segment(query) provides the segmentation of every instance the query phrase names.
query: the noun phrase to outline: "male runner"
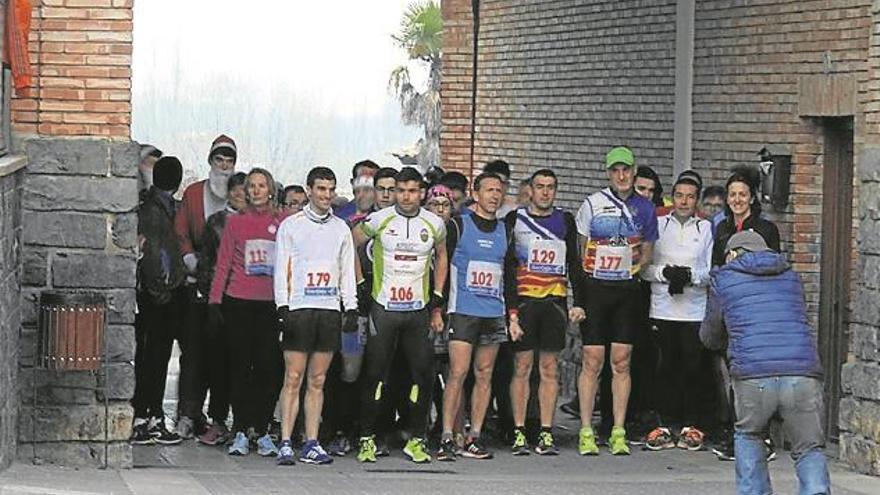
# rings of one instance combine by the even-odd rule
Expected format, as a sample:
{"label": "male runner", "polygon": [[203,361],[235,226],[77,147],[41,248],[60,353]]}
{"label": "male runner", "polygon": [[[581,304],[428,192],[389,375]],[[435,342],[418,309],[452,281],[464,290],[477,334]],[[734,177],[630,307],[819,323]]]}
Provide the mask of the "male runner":
{"label": "male runner", "polygon": [[605,156],[609,187],[588,196],[578,211],[577,224],[580,242],[584,249],[583,268],[586,275],[586,291],[589,295],[584,304],[588,318],[581,324],[582,344],[582,368],[579,379],[581,426],[579,437],[579,451],[581,455],[598,455],[598,449],[591,423],[599,375],[605,359],[605,346],[610,344],[611,351],[613,410],[614,423],[609,441],[611,453],[617,455],[629,455],[624,424],[631,386],[630,365],[633,343],[640,325],[637,305],[639,286],[636,276],[640,273],[641,267],[650,264],[654,241],[658,238],[655,207],[650,201],[635,193],[633,185],[635,172],[633,152],[625,147],[615,147]]}
{"label": "male runner", "polygon": [[[323,390],[326,374],[334,354],[340,347],[340,324],[344,332],[356,331],[357,324],[354,249],[351,233],[344,221],[334,215],[329,205],[337,187],[335,174],[327,167],[315,167],[308,173],[309,202],[301,211],[282,222],[276,237],[276,258],[274,278],[274,289],[279,321],[283,330],[281,346],[284,352],[285,368],[284,384],[281,395],[282,427],[282,442],[278,457],[278,464],[289,465],[295,462],[290,438],[299,407],[299,392],[304,376],[308,372],[308,386],[305,397],[305,429],[306,441],[298,458],[302,463],[329,464],[333,460],[318,443],[318,431],[323,402]],[[340,303],[345,308],[344,318],[340,313]]]}
{"label": "male runner", "polygon": [[[443,402],[443,430],[437,460],[455,461],[455,446],[452,439],[454,422],[459,405],[463,383],[468,373],[473,355],[475,380],[471,404],[471,426],[462,455],[470,458],[489,459],[493,454],[485,448],[480,436],[491,393],[491,382],[493,369],[500,344],[508,340],[505,317],[505,301],[511,309],[516,307],[516,290],[506,293],[503,281],[505,258],[512,255],[511,236],[504,223],[497,219],[496,212],[503,202],[504,185],[500,176],[490,172],[484,172],[475,178],[472,211],[453,218],[447,229],[447,250],[450,260],[450,280],[448,311],[450,315],[449,336],[450,371]],[[509,313],[510,340],[517,341],[522,335],[516,310]]]}
{"label": "male runner", "polygon": [[[430,395],[433,378],[433,342],[430,330],[442,331],[443,322],[440,314],[429,315],[429,306],[432,300],[430,278],[431,268],[435,255],[437,268],[434,272],[434,287],[443,287],[447,275],[448,263],[445,242],[445,226],[440,218],[419,205],[425,187],[421,174],[411,167],[405,167],[395,176],[397,204],[373,213],[353,231],[356,245],[363,246],[372,238],[373,280],[371,305],[361,392],[361,436],[358,460],[362,462],[376,462],[375,424],[380,403],[386,399],[386,389],[396,349],[400,346],[407,363],[413,383],[409,396],[412,409],[409,414],[409,439],[403,451],[414,463],[431,462],[425,446],[426,425],[431,399]],[[434,303],[443,296],[434,296]]]}
{"label": "male runner", "polygon": [[[535,452],[542,455],[556,455],[558,451],[553,438],[552,429],[558,391],[557,371],[558,353],[565,348],[565,336],[569,321],[576,323],[584,319],[584,310],[579,306],[583,300],[583,279],[577,242],[577,231],[573,215],[554,206],[558,182],[555,173],[547,168],[534,173],[528,182],[531,192],[531,200],[528,207],[522,207],[508,214],[505,219],[508,229],[513,231],[516,256],[508,261],[505,272],[505,284],[515,286],[519,301],[518,314],[524,334],[521,340],[512,344],[515,355],[515,368],[510,387],[514,424],[514,439],[512,450],[513,455],[529,455],[529,449],[525,432],[526,411],[529,395],[529,380],[534,360],[535,350],[539,352],[540,383],[538,392],[541,428]],[[570,279],[576,305],[567,310],[567,287]]]}

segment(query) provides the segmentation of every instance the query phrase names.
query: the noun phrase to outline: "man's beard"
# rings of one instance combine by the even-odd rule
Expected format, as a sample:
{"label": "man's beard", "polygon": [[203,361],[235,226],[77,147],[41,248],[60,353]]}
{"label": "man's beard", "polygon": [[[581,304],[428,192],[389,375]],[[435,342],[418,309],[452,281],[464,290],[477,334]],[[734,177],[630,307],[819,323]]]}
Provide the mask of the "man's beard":
{"label": "man's beard", "polygon": [[210,170],[208,179],[210,192],[218,199],[225,199],[228,191],[228,181],[230,177],[234,172],[234,170],[222,170],[213,168]]}

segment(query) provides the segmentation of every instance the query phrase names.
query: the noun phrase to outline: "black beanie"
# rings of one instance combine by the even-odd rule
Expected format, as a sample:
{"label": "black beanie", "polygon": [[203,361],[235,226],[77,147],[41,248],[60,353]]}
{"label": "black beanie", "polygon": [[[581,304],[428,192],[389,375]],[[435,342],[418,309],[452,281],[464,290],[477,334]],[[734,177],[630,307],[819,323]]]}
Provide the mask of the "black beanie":
{"label": "black beanie", "polygon": [[153,170],[153,184],[159,189],[171,192],[176,191],[179,187],[182,180],[182,166],[180,161],[174,156],[164,156],[155,163]]}

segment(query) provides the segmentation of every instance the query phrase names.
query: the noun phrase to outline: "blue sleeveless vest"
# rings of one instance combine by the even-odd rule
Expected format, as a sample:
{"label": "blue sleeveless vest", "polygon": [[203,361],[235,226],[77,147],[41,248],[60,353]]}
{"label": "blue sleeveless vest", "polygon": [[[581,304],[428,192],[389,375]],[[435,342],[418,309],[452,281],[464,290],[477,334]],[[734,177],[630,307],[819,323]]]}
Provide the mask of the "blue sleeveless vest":
{"label": "blue sleeveless vest", "polygon": [[462,231],[452,259],[450,269],[451,283],[448,312],[478,317],[500,317],[505,315],[503,275],[505,254],[507,249],[507,236],[504,223],[499,220],[494,231],[487,233],[480,230],[475,223],[471,215],[462,215]]}

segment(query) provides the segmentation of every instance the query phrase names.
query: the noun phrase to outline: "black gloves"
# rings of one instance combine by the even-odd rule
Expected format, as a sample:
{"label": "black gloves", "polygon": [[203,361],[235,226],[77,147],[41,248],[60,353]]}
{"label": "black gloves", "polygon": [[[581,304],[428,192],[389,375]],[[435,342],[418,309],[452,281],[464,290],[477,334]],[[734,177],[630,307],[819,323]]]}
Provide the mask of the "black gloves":
{"label": "black gloves", "polygon": [[223,316],[220,304],[209,304],[207,310],[207,314],[208,324],[212,329],[219,330],[223,326],[225,322]]}
{"label": "black gloves", "polygon": [[681,266],[667,266],[663,268],[662,274],[668,280],[668,291],[670,295],[682,294],[685,286],[691,284],[691,270],[689,267]]}
{"label": "black gloves", "polygon": [[358,312],[361,316],[368,316],[372,297],[366,280],[363,280],[356,285],[356,292]]}
{"label": "black gloves", "polygon": [[342,320],[342,332],[347,333],[352,333],[357,331],[358,327],[358,312],[353,310],[349,310],[344,313]]}
{"label": "black gloves", "polygon": [[287,315],[289,312],[289,307],[285,305],[277,308],[276,312],[277,326],[278,330],[283,332]]}

